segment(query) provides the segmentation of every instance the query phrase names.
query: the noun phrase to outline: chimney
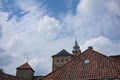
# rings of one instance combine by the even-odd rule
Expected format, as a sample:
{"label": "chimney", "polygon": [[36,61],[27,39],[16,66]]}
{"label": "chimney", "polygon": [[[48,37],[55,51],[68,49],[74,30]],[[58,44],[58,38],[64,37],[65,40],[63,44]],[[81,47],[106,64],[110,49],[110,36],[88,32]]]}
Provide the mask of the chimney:
{"label": "chimney", "polygon": [[93,49],[93,47],[91,46],[89,46],[88,49]]}

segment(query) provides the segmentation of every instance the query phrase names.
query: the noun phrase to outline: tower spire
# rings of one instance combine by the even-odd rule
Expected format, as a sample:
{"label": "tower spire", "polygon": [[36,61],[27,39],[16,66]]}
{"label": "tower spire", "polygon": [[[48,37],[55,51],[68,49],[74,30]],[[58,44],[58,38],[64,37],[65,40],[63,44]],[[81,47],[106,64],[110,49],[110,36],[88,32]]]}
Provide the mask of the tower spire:
{"label": "tower spire", "polygon": [[75,44],[74,44],[72,52],[73,52],[73,55],[77,55],[81,53],[80,47],[79,46],[77,42],[77,39],[75,39]]}
{"label": "tower spire", "polygon": [[75,40],[75,45],[73,46],[78,46],[77,40]]}
{"label": "tower spire", "polygon": [[77,36],[75,36],[75,45],[73,46],[78,46],[77,40]]}

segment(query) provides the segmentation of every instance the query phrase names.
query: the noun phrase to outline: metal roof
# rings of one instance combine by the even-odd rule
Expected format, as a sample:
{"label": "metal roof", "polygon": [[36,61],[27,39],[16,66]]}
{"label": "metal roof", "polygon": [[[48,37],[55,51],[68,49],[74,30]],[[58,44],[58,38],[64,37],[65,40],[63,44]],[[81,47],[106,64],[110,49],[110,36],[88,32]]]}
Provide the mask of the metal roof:
{"label": "metal roof", "polygon": [[62,50],[56,54],[51,57],[60,56],[71,56],[73,54],[71,54],[64,49]]}

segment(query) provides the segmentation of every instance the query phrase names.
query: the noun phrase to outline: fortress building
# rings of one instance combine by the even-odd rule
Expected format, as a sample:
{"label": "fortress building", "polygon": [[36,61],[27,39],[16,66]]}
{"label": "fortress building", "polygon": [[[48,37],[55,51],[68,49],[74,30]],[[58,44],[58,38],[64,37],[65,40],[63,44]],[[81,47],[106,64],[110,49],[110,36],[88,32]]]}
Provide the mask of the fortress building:
{"label": "fortress building", "polygon": [[56,54],[52,56],[52,71],[46,75],[44,76],[34,76],[34,72],[35,72],[32,68],[28,63],[26,63],[16,68],[16,76],[9,75],[4,73],[0,73],[0,80],[120,80],[120,55],[112,56],[107,56],[99,52],[95,51],[92,47],[93,46],[87,47],[89,48],[84,51],[85,52],[81,52],[80,48],[77,42],[77,40],[75,40],[75,43],[73,47],[72,53],[67,52],[65,49],[62,50]]}
{"label": "fortress building", "polygon": [[41,80],[120,80],[120,56],[113,56],[109,57],[92,49],[92,47],[89,47],[88,49],[81,53],[77,56],[73,58],[72,59],[72,60],[55,70],[43,77],[44,78],[38,79]]}
{"label": "fortress building", "polygon": [[75,44],[72,51],[72,54],[68,52],[64,49],[59,52],[56,54],[52,56],[52,61],[53,59],[52,64],[52,69],[53,71],[57,69],[65,64],[73,59],[74,57],[79,55],[80,53],[81,55],[81,51],[79,46],[77,42],[77,40],[75,40]]}
{"label": "fortress building", "polygon": [[94,50],[93,50],[92,46],[88,47],[88,49],[83,52],[81,52],[80,48],[77,42],[77,40],[75,40],[75,44],[72,51],[72,54],[69,53],[65,50],[64,49],[58,53],[52,56],[53,62],[52,61],[53,67],[53,71],[42,78],[38,80],[120,80],[120,55],[114,56],[110,56],[110,57],[98,52]]}
{"label": "fortress building", "polygon": [[35,72],[28,63],[26,63],[22,65],[17,68],[15,69],[17,69],[16,74],[17,77],[21,77],[25,79],[26,80],[33,80],[34,76],[33,78],[34,74],[34,72]]}

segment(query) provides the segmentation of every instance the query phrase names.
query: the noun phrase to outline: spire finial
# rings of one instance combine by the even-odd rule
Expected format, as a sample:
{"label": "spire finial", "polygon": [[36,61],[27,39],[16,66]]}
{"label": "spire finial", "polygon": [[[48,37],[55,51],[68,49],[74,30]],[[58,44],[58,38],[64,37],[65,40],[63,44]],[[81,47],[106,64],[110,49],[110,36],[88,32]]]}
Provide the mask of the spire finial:
{"label": "spire finial", "polygon": [[75,46],[78,46],[77,40],[77,36],[75,36]]}

